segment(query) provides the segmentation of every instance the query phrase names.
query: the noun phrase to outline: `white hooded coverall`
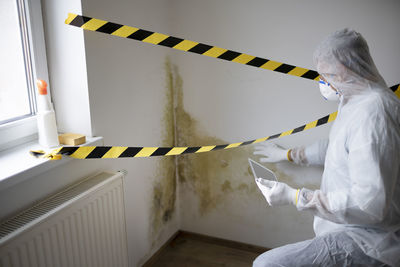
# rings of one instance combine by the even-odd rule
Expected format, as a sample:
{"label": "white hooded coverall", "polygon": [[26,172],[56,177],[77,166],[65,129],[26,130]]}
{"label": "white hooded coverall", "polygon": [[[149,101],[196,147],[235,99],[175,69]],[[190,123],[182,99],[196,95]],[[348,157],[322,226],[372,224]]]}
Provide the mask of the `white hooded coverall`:
{"label": "white hooded coverall", "polygon": [[301,242],[274,249],[263,254],[256,259],[253,266],[350,266],[354,265],[373,266],[400,266],[400,101],[388,87],[376,68],[371,56],[366,42],[360,34],[352,30],[345,29],[329,35],[319,46],[314,54],[314,59],[318,72],[340,93],[340,101],[337,119],[332,126],[328,140],[322,140],[312,145],[293,149],[291,155],[295,163],[306,165],[325,165],[320,190],[313,191],[305,188],[300,189],[297,209],[310,211],[314,216],[314,230],[316,235],[314,239]]}

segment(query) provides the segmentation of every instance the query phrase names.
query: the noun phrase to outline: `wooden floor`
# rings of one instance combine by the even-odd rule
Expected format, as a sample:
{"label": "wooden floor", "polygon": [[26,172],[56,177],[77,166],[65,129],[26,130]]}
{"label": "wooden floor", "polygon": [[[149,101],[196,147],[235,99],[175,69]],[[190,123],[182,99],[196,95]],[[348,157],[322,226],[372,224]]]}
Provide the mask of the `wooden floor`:
{"label": "wooden floor", "polygon": [[161,249],[159,253],[158,253],[143,266],[148,267],[167,267],[171,266],[178,267],[197,267],[214,266],[247,267],[251,266],[254,259],[260,254],[267,250],[264,248],[258,247],[211,237],[185,232],[179,232],[174,239]]}

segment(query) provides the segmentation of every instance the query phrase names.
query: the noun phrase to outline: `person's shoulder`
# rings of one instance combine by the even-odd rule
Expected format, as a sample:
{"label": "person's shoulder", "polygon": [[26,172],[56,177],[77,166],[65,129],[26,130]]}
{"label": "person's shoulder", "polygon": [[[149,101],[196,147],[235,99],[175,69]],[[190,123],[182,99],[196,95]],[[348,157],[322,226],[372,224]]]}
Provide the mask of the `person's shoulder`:
{"label": "person's shoulder", "polygon": [[396,97],[397,96],[388,90],[386,91],[381,90],[383,91],[375,91],[371,92],[363,97],[362,101],[360,101],[360,108],[362,108],[366,109],[370,111],[375,111],[379,113],[384,112],[388,110],[392,110],[399,109],[400,105],[400,100]]}
{"label": "person's shoulder", "polygon": [[400,106],[397,97],[393,98],[390,94],[382,94],[378,92],[371,92],[370,94],[366,95],[359,99],[358,103],[353,106],[351,117],[352,123],[348,127],[349,131],[353,133],[356,132],[360,133],[359,137],[375,140],[380,140],[386,136],[391,130],[398,129],[400,118],[399,108]]}
{"label": "person's shoulder", "polygon": [[356,116],[360,118],[363,117],[370,117],[372,113],[379,112],[383,107],[382,103],[384,102],[382,98],[382,96],[375,92],[370,92],[370,93],[362,95],[358,95],[348,103],[352,106],[350,108],[351,112],[350,113],[354,116]]}
{"label": "person's shoulder", "polygon": [[381,124],[385,121],[389,119],[389,117],[395,116],[396,118],[400,105],[398,99],[393,99],[390,95],[391,92],[370,92],[364,95],[358,96],[356,100],[351,102],[352,106],[348,113],[354,120],[356,125],[365,124],[363,125],[377,124]]}
{"label": "person's shoulder", "polygon": [[400,101],[398,97],[391,91],[387,90],[388,91],[383,91],[373,92],[368,96],[365,102],[361,105],[360,110],[363,114],[359,114],[360,118],[365,121],[369,121],[377,127],[382,127],[384,128],[392,124],[397,124],[400,120]]}

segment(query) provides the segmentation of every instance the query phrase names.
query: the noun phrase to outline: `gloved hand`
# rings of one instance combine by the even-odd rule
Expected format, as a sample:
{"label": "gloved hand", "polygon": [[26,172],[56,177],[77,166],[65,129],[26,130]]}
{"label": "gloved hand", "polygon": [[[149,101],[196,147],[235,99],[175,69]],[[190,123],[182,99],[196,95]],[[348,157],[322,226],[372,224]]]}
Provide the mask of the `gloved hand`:
{"label": "gloved hand", "polygon": [[260,157],[260,162],[274,163],[277,162],[288,160],[288,154],[289,150],[281,147],[273,143],[264,143],[257,145],[255,149],[254,155],[259,155],[266,156],[261,158]]}
{"label": "gloved hand", "polygon": [[287,205],[290,204],[297,205],[298,196],[299,190],[294,189],[286,184],[284,183],[267,180],[259,177],[256,181],[257,186],[259,188],[269,204],[271,206]]}

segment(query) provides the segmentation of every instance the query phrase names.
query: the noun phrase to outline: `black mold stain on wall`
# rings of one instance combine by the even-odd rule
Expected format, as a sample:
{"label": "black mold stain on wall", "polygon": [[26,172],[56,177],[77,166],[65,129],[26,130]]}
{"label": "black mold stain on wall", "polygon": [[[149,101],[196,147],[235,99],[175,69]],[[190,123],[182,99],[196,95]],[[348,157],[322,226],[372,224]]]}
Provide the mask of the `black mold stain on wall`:
{"label": "black mold stain on wall", "polygon": [[[153,190],[152,205],[150,214],[151,228],[152,246],[155,246],[159,237],[162,233],[163,227],[171,221],[176,214],[177,185],[176,172],[176,164],[174,155],[167,157],[162,157],[158,159],[156,175],[156,180],[153,185]],[[171,71],[171,65],[168,59],[165,61],[166,83],[165,103],[162,121],[163,129],[163,134],[162,146],[170,147],[175,145],[175,122],[173,106],[174,100],[173,75]]]}
{"label": "black mold stain on wall", "polygon": [[[249,157],[257,159],[253,154],[253,146],[247,146],[225,150],[221,150],[203,153],[164,157],[160,159],[157,170],[157,177],[153,187],[153,192],[151,216],[151,227],[153,247],[164,227],[176,214],[177,189],[178,185],[189,195],[194,195],[198,200],[198,206],[190,209],[197,209],[197,213],[202,216],[214,210],[228,199],[234,197],[245,200],[251,203],[255,201],[265,201],[256,185],[247,160]],[[166,83],[166,99],[163,118],[163,146],[196,146],[226,144],[230,142],[211,136],[203,131],[198,121],[185,110],[183,100],[183,81],[176,66],[167,59],[165,63]],[[278,169],[275,164],[266,164],[269,168],[276,172],[277,176],[280,181],[295,185],[294,179]]]}

